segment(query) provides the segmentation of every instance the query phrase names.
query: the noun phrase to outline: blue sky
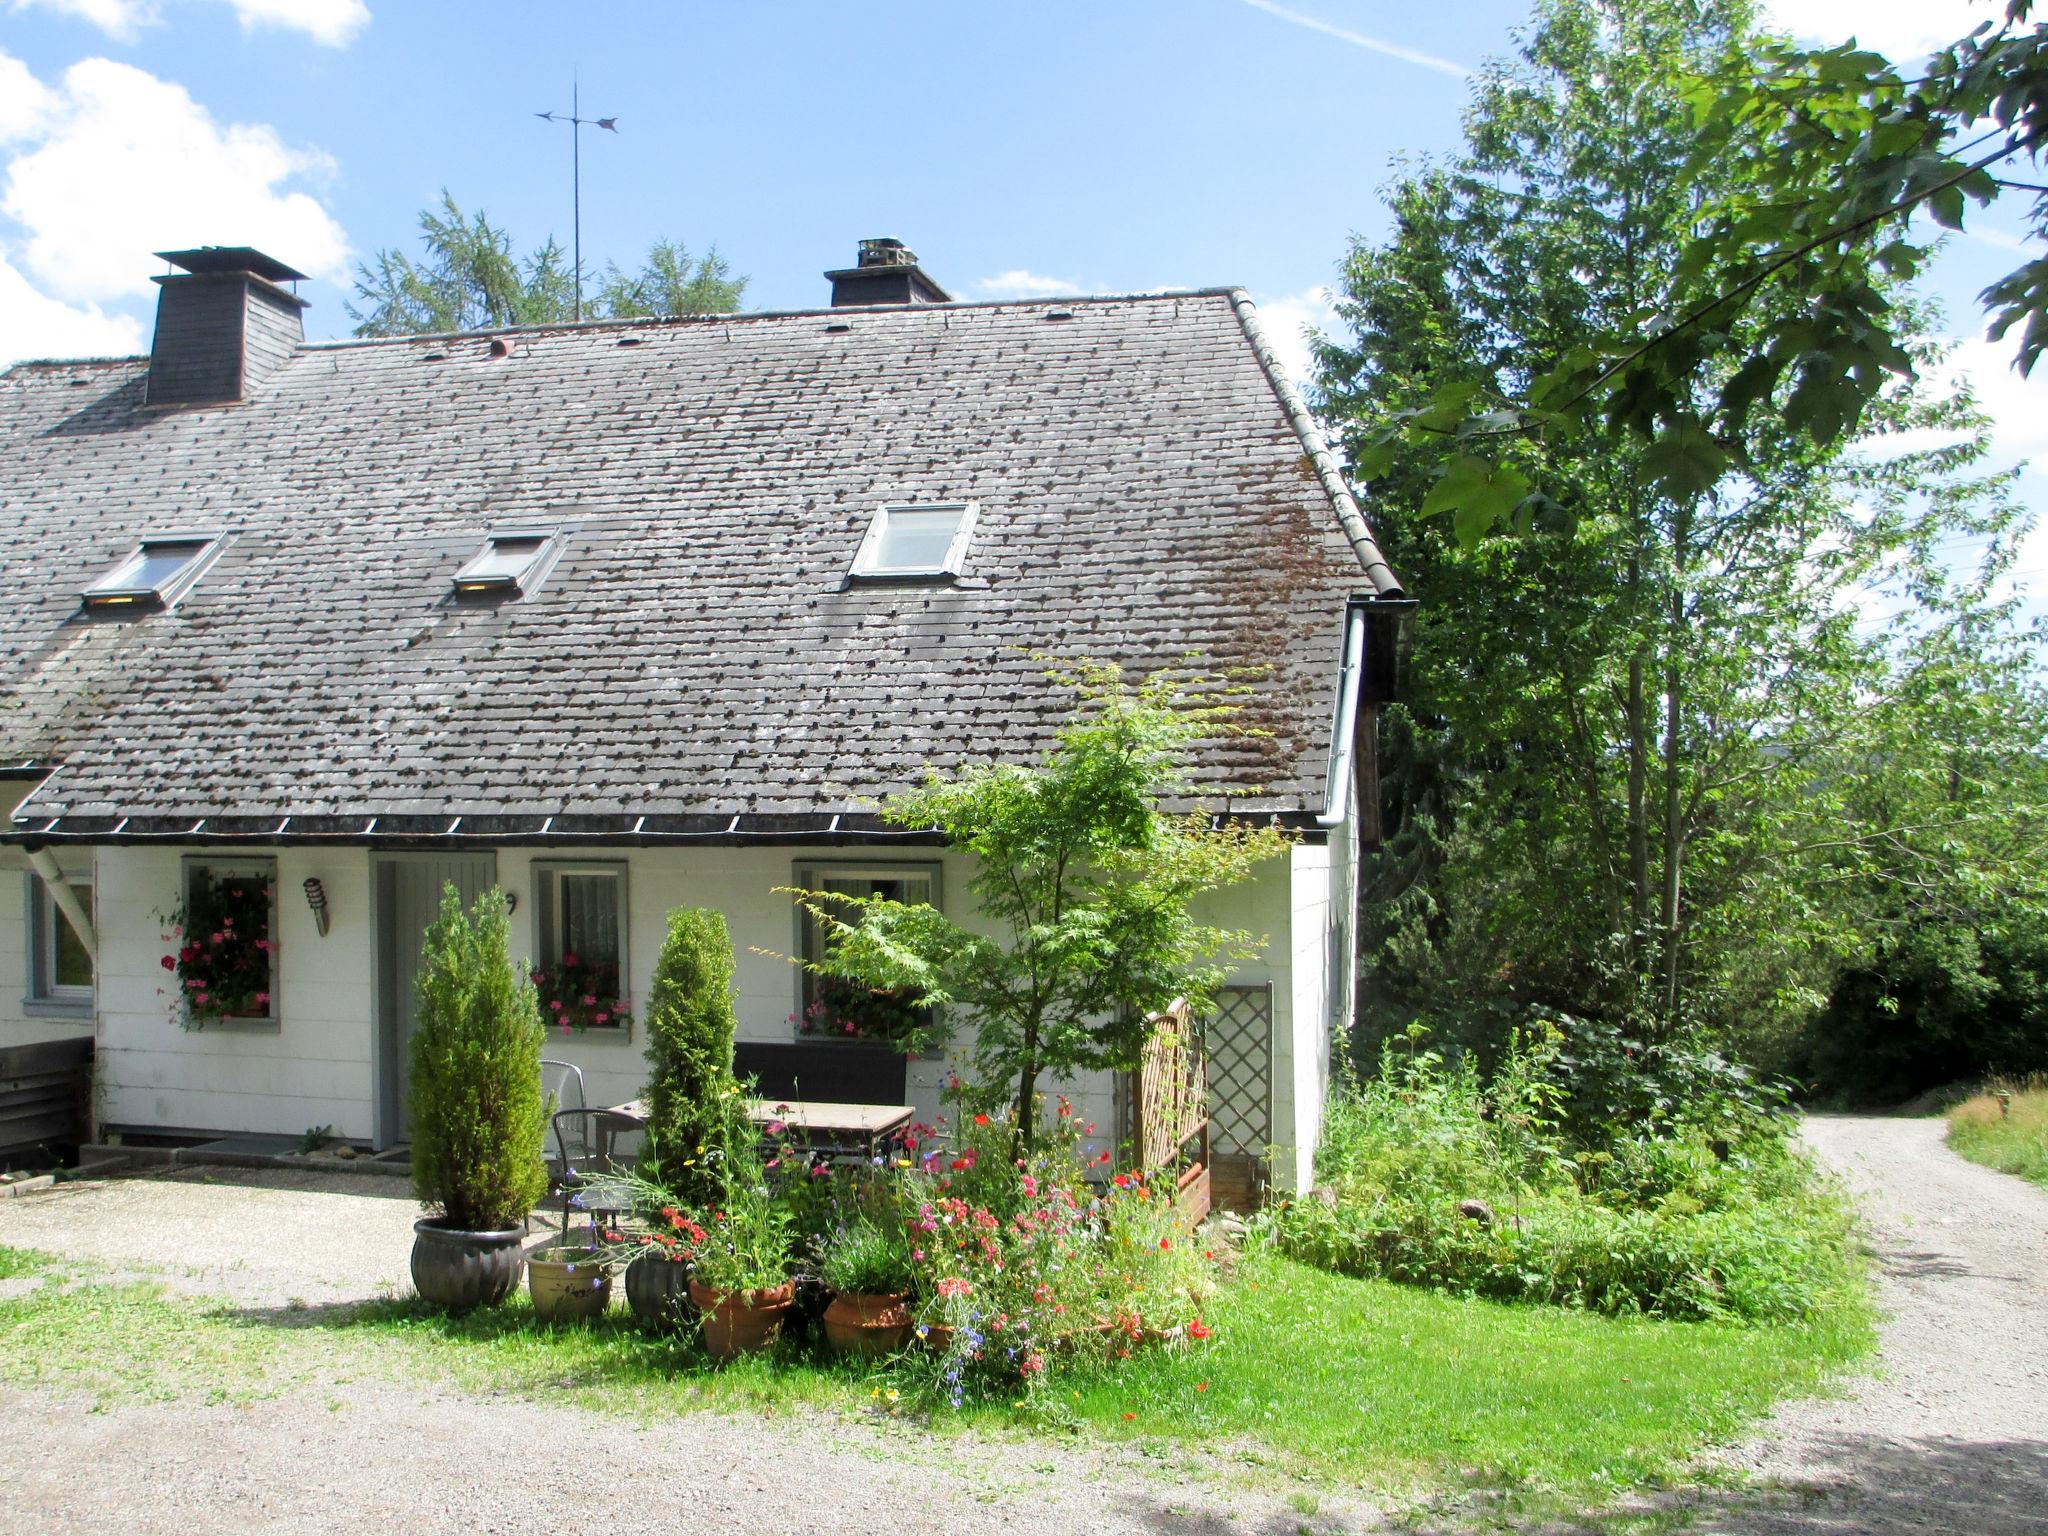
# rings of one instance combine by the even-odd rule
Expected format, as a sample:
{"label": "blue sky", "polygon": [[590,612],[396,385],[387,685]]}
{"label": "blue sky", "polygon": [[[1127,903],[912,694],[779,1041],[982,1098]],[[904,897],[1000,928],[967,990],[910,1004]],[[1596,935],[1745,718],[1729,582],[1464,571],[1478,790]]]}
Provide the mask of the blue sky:
{"label": "blue sky", "polygon": [[[958,297],[1238,284],[1250,288],[1293,355],[1352,236],[1384,230],[1375,192],[1395,160],[1455,147],[1467,68],[1507,48],[1527,9],[1517,0],[1398,6],[1379,0],[1120,0],[1005,7],[952,3],[544,4],[496,0],[0,0],[0,357],[135,351],[146,341],[154,248],[250,242],[311,272],[309,333],[345,335],[349,265],[377,247],[411,243],[417,211],[445,186],[530,242],[550,231],[569,239],[568,132],[532,115],[566,108],[574,70],[588,115],[617,115],[619,134],[585,133],[585,267],[634,259],[661,235],[720,249],[750,280],[749,307],[811,307],[825,301],[824,268],[848,263],[860,236],[897,234]],[[1805,36],[1862,38],[1903,58],[1991,13],[1987,0],[1775,0],[1779,21]],[[2021,386],[1993,348],[1973,342],[1961,360],[2000,419],[2000,453],[2048,456],[2047,383]],[[1960,336],[1976,333],[1975,291],[2015,259],[1995,224],[1951,246],[1935,281]],[[2029,475],[2029,491],[2048,498],[2048,475]]]}

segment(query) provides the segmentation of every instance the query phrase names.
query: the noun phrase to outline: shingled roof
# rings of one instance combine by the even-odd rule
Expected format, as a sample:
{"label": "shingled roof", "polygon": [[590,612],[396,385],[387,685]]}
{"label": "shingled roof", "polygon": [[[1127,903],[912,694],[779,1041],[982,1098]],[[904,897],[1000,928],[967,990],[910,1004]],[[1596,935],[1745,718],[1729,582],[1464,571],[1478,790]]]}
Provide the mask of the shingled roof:
{"label": "shingled roof", "polygon": [[[1260,666],[1247,716],[1264,734],[1217,744],[1202,761],[1206,789],[1251,793],[1247,808],[1308,816],[1323,807],[1348,600],[1399,600],[1395,579],[1234,290],[1049,303],[958,304],[597,324],[507,332],[497,357],[483,335],[303,345],[237,404],[161,411],[142,402],[147,360],[23,364],[0,376],[0,752],[16,776],[49,774],[19,812],[14,836],[430,834],[661,836],[810,828],[823,816],[857,817],[923,769],[1038,754],[1071,704],[1033,652],[1118,661],[1127,668]],[[848,566],[878,504],[973,500],[980,516],[963,574],[950,584],[849,586]],[[175,608],[115,624],[81,614],[78,593],[148,534],[176,528],[226,531],[225,551]],[[492,607],[452,602],[449,579],[494,529],[559,528],[561,560],[532,597]]]}

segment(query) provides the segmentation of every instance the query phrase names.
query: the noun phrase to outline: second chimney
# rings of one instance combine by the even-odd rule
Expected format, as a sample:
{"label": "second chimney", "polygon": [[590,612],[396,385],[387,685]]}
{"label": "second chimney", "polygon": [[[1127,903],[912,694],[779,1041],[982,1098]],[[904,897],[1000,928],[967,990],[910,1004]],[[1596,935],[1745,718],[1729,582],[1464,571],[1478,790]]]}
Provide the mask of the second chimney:
{"label": "second chimney", "polygon": [[917,263],[916,255],[897,239],[883,237],[860,241],[857,264],[854,268],[829,271],[823,274],[832,282],[831,307],[858,307],[952,302],[952,296],[928,276]]}
{"label": "second chimney", "polygon": [[248,247],[208,247],[156,254],[182,271],[152,279],[161,286],[145,401],[150,407],[236,403],[302,344],[305,301],[278,285],[306,276],[271,257]]}

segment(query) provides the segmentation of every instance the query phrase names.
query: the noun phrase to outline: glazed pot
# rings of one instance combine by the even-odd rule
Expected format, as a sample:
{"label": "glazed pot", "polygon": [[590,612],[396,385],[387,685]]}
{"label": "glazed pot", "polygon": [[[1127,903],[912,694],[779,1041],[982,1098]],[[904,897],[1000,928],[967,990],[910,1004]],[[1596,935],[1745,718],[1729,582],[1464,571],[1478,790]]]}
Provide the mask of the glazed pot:
{"label": "glazed pot", "polygon": [[472,1231],[448,1227],[436,1218],[415,1221],[415,1239],[410,1264],[413,1283],[423,1301],[455,1312],[503,1302],[518,1282],[523,1261],[524,1230],[516,1227],[497,1231]]}
{"label": "glazed pot", "polygon": [[625,1288],[628,1304],[635,1318],[655,1329],[674,1329],[688,1322],[694,1314],[690,1294],[690,1264],[644,1253],[628,1265],[625,1272]]}
{"label": "glazed pot", "polygon": [[551,1246],[535,1249],[527,1258],[527,1283],[537,1317],[547,1322],[587,1320],[601,1316],[610,1300],[611,1278],[608,1270],[599,1263],[598,1249]]}
{"label": "glazed pot", "polygon": [[854,1294],[837,1296],[826,1309],[823,1320],[826,1339],[837,1353],[875,1357],[894,1353],[907,1345],[914,1323],[907,1305],[907,1294]]}
{"label": "glazed pot", "polygon": [[715,1361],[728,1361],[743,1354],[768,1349],[777,1341],[794,1297],[794,1284],[786,1282],[774,1287],[732,1292],[711,1289],[692,1279],[688,1297],[703,1315],[703,1333],[706,1349]]}

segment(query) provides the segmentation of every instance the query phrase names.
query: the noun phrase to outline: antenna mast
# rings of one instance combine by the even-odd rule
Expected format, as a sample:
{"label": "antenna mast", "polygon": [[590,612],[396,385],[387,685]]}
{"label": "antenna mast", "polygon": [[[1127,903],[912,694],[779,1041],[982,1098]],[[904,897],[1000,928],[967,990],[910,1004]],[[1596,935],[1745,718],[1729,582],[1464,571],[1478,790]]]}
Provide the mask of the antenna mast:
{"label": "antenna mast", "polygon": [[595,126],[614,133],[618,133],[616,116],[587,120],[580,118],[580,83],[572,74],[572,110],[567,116],[549,111],[539,112],[536,116],[551,123],[566,123],[572,127],[572,237],[575,301],[574,318],[580,322],[583,317],[583,273],[580,249],[580,128],[586,125]]}

